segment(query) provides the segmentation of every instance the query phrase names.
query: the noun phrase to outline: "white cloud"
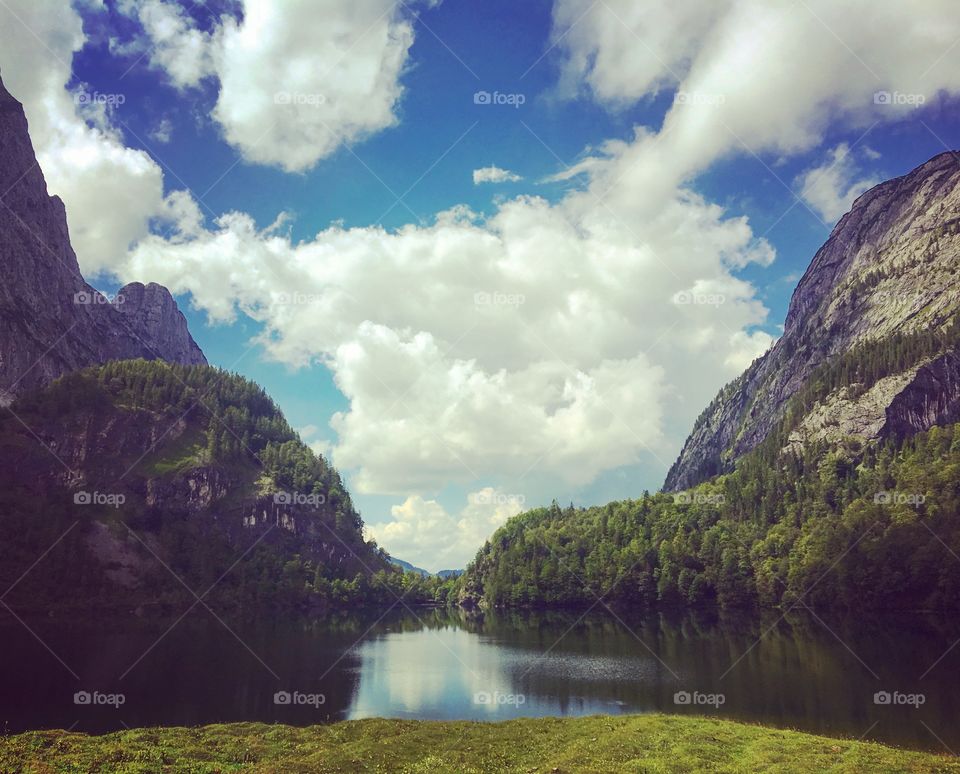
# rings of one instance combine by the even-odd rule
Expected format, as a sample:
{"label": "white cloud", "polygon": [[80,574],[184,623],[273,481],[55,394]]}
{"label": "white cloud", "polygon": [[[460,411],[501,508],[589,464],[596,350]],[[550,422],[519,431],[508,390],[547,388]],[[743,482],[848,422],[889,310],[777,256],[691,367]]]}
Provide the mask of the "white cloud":
{"label": "white cloud", "polygon": [[[857,197],[880,182],[880,177],[876,175],[863,176],[848,144],[842,143],[827,154],[825,161],[820,165],[807,170],[796,181],[802,199],[828,222],[833,223],[849,210]],[[871,153],[864,153],[870,159],[876,158]]]}
{"label": "white cloud", "polygon": [[414,37],[412,25],[401,13],[403,4],[395,0],[367,0],[358,3],[341,0],[290,0],[282,5],[269,0],[244,0],[243,22],[225,22],[217,67],[222,89],[213,115],[223,127],[224,135],[249,161],[277,165],[289,171],[306,170],[341,146],[396,124],[395,108],[403,91],[399,81]]}
{"label": "white cloud", "polygon": [[[573,195],[555,206],[533,196],[504,201],[486,222],[461,207],[439,215],[434,225],[399,229],[330,227],[309,241],[295,244],[286,236],[258,231],[250,217],[236,213],[222,217],[213,231],[171,240],[151,236],[134,250],[128,272],[162,281],[177,292],[192,292],[195,303],[219,320],[230,320],[237,306],[267,327],[263,342],[270,357],[297,367],[318,361],[329,367],[351,407],[332,419],[339,438],[332,457],[338,466],[353,471],[352,486],[360,492],[408,494],[437,491],[450,482],[494,478],[513,488],[525,476],[575,487],[588,484],[603,471],[649,460],[652,452],[666,465],[677,441],[663,437],[667,416],[689,422],[713,391],[771,343],[769,335],[742,331],[764,321],[766,312],[750,285],[732,276],[733,268],[773,258],[769,245],[755,240],[744,218],[725,218],[722,210],[685,191],[642,211],[615,213]],[[641,235],[630,225],[630,213],[645,224]],[[686,290],[693,302],[679,305],[675,298]]]}
{"label": "white cloud", "polygon": [[146,55],[151,65],[166,72],[175,86],[180,89],[196,86],[206,77],[214,74],[214,35],[204,32],[197,28],[192,19],[178,3],[161,0],[121,0],[119,7],[121,11],[138,19],[146,36]]}
{"label": "white cloud", "polygon": [[[953,0],[925,0],[922,4],[885,4],[881,13],[870,0],[839,3],[821,0],[798,3],[772,3],[765,0],[721,0],[710,4],[689,0],[638,4],[630,0],[608,0],[585,11],[579,0],[556,0],[554,10],[555,36],[563,53],[563,69],[568,82],[583,82],[596,99],[614,108],[666,89],[677,89],[678,97],[665,118],[660,132],[633,144],[620,156],[637,181],[647,174],[663,182],[688,179],[725,154],[773,152],[791,154],[818,146],[828,123],[869,128],[873,122],[900,119],[916,110],[917,99],[933,100],[939,90],[960,91],[960,48],[953,45],[960,35],[960,21]],[[876,92],[888,92],[896,98],[875,100]]]}
{"label": "white cloud", "polygon": [[475,185],[486,183],[493,183],[516,182],[523,180],[523,177],[509,170],[503,169],[496,166],[490,166],[473,170],[473,181]]}
{"label": "white cloud", "polygon": [[714,24],[731,5],[730,0],[717,0],[707,3],[690,0],[660,0],[640,4],[632,0],[609,0],[589,6],[578,0],[555,0],[553,14],[554,24],[553,41],[565,54],[562,72],[562,89],[569,95],[586,89],[602,101],[613,106],[628,104],[656,91],[674,86],[702,47]]}
{"label": "white cloud", "polygon": [[161,144],[166,144],[171,141],[173,134],[173,125],[171,119],[164,118],[159,121],[154,129],[149,134],[150,138]]}
{"label": "white cloud", "polygon": [[277,166],[289,172],[306,171],[341,147],[396,124],[396,109],[403,92],[400,82],[414,38],[408,5],[398,0],[284,0],[242,0],[239,17],[224,16],[207,33],[176,3],[165,0],[144,0],[122,6],[141,23],[150,64],[165,71],[174,86],[182,89],[199,85],[206,76],[219,79],[219,94],[211,115],[220,125],[227,142],[236,147],[248,162]]}
{"label": "white cloud", "polygon": [[480,545],[509,518],[524,510],[524,498],[519,495],[504,493],[492,487],[486,487],[468,495],[466,505],[456,514],[450,514],[437,500],[425,500],[421,495],[413,495],[391,509],[392,520],[367,525],[367,535],[375,540],[396,558],[407,560],[432,572],[444,569],[462,569],[473,559]]}

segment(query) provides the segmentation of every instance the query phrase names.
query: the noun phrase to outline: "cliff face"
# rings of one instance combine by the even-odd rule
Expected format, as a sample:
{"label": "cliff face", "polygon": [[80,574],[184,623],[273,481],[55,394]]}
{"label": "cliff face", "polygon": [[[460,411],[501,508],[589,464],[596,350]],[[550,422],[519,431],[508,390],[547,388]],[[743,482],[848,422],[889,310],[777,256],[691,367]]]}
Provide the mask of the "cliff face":
{"label": "cliff face", "polygon": [[[942,328],[960,308],[960,161],[955,153],[943,153],[902,177],[882,183],[859,197],[815,257],[793,294],[782,338],[739,378],[727,386],[702,414],[667,477],[664,490],[679,491],[732,468],[736,459],[762,442],[778,422],[789,399],[807,384],[816,369],[859,345],[895,335]],[[894,384],[876,385],[864,395],[831,395],[803,420],[803,431],[790,442],[834,434],[856,435],[869,439],[918,431],[946,421],[955,421],[960,412],[960,387],[955,356],[946,352],[942,358],[907,369]]]}
{"label": "cliff face", "polygon": [[14,395],[49,382],[65,372],[114,359],[160,359],[187,364],[206,364],[206,359],[190,335],[185,320],[169,292],[161,286],[133,284],[122,289],[116,299],[108,300],[84,281],[69,239],[65,210],[60,198],[48,196],[45,180],[36,159],[23,109],[0,82],[0,234],[4,235],[0,245],[0,402],[8,403]]}

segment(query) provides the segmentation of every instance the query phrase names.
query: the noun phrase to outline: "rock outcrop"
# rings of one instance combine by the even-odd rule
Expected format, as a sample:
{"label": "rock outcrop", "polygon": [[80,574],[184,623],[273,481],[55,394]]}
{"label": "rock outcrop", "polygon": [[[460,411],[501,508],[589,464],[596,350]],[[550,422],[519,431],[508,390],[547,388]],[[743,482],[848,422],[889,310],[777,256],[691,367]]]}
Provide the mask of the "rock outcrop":
{"label": "rock outcrop", "polygon": [[[884,182],[859,197],[818,252],[793,294],[782,338],[735,381],[728,385],[701,415],[663,485],[666,491],[680,491],[731,469],[737,458],[757,447],[777,425],[790,398],[803,388],[818,368],[859,345],[899,334],[942,329],[960,308],[960,156],[944,152],[903,177]],[[913,368],[884,385],[876,385],[854,399],[847,395],[831,395],[801,423],[802,430],[791,441],[847,433],[870,438],[918,431],[960,417],[960,387],[955,356],[949,355]]]}
{"label": "rock outcrop", "polygon": [[169,292],[159,285],[129,284],[113,299],[108,299],[85,282],[69,239],[65,209],[59,197],[49,195],[28,132],[27,121],[21,104],[9,94],[0,80],[0,291],[0,402],[7,403],[14,395],[47,383],[66,372],[110,360],[138,358],[160,359],[187,364],[206,364],[206,360],[187,329],[186,321]]}

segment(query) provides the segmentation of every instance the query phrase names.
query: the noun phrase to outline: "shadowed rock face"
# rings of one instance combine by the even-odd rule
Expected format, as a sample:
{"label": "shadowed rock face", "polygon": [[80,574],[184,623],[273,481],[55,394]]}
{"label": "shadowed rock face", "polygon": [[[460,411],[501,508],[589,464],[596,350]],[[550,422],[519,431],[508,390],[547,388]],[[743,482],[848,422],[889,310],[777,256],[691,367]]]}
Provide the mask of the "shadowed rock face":
{"label": "shadowed rock face", "polygon": [[[859,197],[815,256],[792,297],[783,335],[769,352],[753,363],[742,376],[724,388],[699,419],[663,485],[666,491],[682,490],[731,469],[735,460],[761,443],[781,417],[787,402],[806,382],[816,368],[861,343],[879,340],[898,332],[907,333],[940,327],[960,309],[960,155],[944,152],[903,177],[884,182]],[[960,399],[953,357],[906,372],[894,390],[870,392],[871,405],[843,406],[847,415],[858,419],[846,429],[857,436],[857,426],[878,428],[866,438],[919,431],[957,416]],[[806,429],[817,436],[816,417],[810,417]],[[830,415],[829,406],[821,406],[822,413]]]}
{"label": "shadowed rock face", "polygon": [[84,281],[70,243],[63,201],[49,194],[28,133],[28,127],[22,105],[9,94],[0,80],[0,402],[7,402],[19,392],[42,385],[70,370],[115,359],[143,358],[168,360],[188,364],[206,364],[206,359],[188,332],[186,321],[169,292],[161,286],[135,283],[122,289],[113,304]]}

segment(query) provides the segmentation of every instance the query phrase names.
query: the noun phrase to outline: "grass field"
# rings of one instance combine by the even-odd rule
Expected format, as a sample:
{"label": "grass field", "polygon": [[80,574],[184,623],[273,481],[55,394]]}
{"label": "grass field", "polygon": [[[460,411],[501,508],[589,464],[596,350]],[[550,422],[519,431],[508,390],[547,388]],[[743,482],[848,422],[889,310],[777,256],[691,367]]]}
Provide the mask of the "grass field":
{"label": "grass field", "polygon": [[303,728],[248,723],[189,728],[140,729],[100,736],[48,731],[0,737],[0,772],[431,772],[525,772],[767,772],[960,772],[960,759],[896,749],[872,743],[829,738],[714,719],[657,715],[608,717],[524,719],[495,724],[464,722],[433,722],[374,719]]}

